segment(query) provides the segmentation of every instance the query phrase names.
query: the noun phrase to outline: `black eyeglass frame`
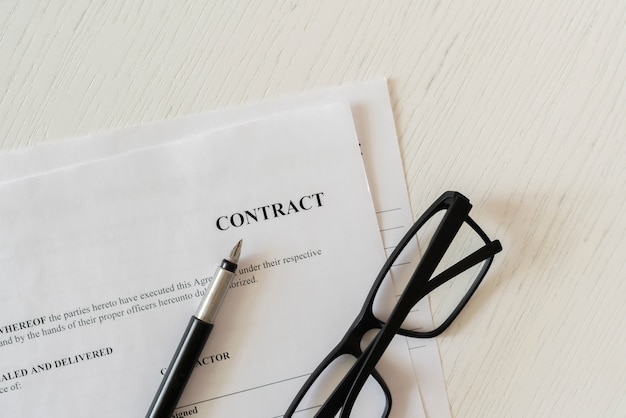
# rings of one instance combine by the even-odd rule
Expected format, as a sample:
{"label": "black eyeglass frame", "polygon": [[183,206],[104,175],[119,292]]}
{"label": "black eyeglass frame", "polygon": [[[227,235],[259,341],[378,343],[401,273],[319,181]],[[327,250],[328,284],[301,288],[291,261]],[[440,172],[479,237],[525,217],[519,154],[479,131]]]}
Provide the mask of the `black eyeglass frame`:
{"label": "black eyeglass frame", "polygon": [[[481,228],[468,216],[472,206],[467,198],[458,192],[448,191],[438,198],[411,227],[405,234],[382,267],[369,292],[361,310],[342,339],[311,374],[296,395],[283,417],[291,417],[306,394],[325,369],[335,360],[344,355],[352,355],[356,362],[318,411],[316,417],[334,417],[341,410],[340,418],[348,417],[359,393],[369,376],[375,379],[384,393],[386,403],[382,418],[388,417],[391,411],[392,399],[390,391],[382,377],[374,368],[393,338],[397,334],[415,338],[429,338],[437,336],[446,330],[463,309],[474,293],[490,267],[496,253],[503,249],[498,240],[491,241]],[[386,322],[379,320],[373,313],[374,299],[383,281],[403,250],[416,235],[418,230],[436,214],[444,210],[446,211],[422,257]],[[478,275],[467,292],[447,319],[434,330],[425,332],[403,329],[402,324],[417,302],[429,293],[466,270],[484,261],[484,263]],[[482,247],[431,279],[434,272],[455,237],[464,223],[468,224],[486,244]],[[361,342],[366,333],[375,329],[380,330],[372,342],[362,351]]]}

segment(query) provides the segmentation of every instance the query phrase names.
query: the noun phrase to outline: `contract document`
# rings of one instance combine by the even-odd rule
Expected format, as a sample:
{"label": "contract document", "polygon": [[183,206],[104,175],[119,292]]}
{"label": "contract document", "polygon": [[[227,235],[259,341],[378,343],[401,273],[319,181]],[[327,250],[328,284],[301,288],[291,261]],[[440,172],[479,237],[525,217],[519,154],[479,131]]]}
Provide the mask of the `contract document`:
{"label": "contract document", "polygon": [[[370,81],[346,85],[296,96],[267,100],[242,107],[225,109],[123,129],[76,139],[48,142],[36,147],[9,153],[0,154],[0,182],[41,173],[69,165],[106,157],[142,147],[172,141],[255,119],[296,107],[302,108],[321,103],[342,100],[350,103],[358,138],[360,142],[371,194],[378,217],[380,236],[388,254],[413,221],[386,80],[378,79]],[[418,382],[426,416],[437,418],[451,417],[436,339],[407,339],[413,362],[413,368]],[[420,317],[419,322],[429,321],[430,309],[427,299],[422,299],[412,314]],[[415,268],[415,261],[411,260],[401,268],[410,269]]]}
{"label": "contract document", "polygon": [[[144,415],[185,326],[205,290],[216,262],[241,238],[245,242],[237,273],[175,415],[280,417],[302,382],[341,337],[356,315],[385,257],[349,105],[336,103],[287,112],[179,141],[142,149],[0,184],[0,400],[4,416],[40,416],[135,417]],[[377,367],[393,392],[393,417],[421,416],[422,407],[411,369],[410,352],[403,338],[394,340]],[[367,417],[385,401],[375,396],[366,398],[356,416]],[[313,416],[317,400],[313,400],[299,416]],[[387,303],[395,302],[391,290]]]}

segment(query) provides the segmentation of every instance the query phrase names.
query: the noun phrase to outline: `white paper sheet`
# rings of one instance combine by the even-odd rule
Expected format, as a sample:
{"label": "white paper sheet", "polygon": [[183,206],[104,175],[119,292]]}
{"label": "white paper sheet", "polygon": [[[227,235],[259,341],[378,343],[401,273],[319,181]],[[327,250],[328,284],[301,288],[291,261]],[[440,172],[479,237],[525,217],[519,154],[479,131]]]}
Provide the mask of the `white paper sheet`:
{"label": "white paper sheet", "polygon": [[[356,315],[369,289],[369,276],[385,259],[348,104],[331,104],[301,111],[290,112],[178,142],[145,149],[0,185],[0,280],[2,309],[0,363],[2,410],[8,416],[42,416],[137,417],[145,413],[175,346],[207,283],[203,280],[238,239],[243,238],[244,248],[235,282],[226,298],[212,334],[180,403],[180,412],[197,411],[198,416],[280,416],[306,376],[341,337]],[[377,367],[388,382],[394,397],[393,417],[417,416],[422,409],[413,376],[404,372],[411,359],[404,340],[396,339]],[[370,416],[383,399],[368,398],[356,416]],[[298,416],[311,416],[313,409]]]}
{"label": "white paper sheet", "polygon": [[[412,222],[412,217],[386,81],[381,79],[373,81],[348,85],[300,96],[265,101],[241,108],[226,109],[183,118],[155,123],[78,139],[51,142],[27,150],[0,154],[0,181],[6,181],[89,160],[101,158],[135,148],[174,140],[221,127],[264,116],[280,110],[336,100],[347,100],[351,106],[358,136],[362,148],[365,166],[384,244],[389,251]],[[427,416],[439,418],[450,417],[450,413],[437,345],[434,340],[408,340],[413,358],[415,374],[419,384]],[[429,313],[429,304],[425,300],[418,308],[425,314]],[[425,202],[425,207],[431,202]]]}

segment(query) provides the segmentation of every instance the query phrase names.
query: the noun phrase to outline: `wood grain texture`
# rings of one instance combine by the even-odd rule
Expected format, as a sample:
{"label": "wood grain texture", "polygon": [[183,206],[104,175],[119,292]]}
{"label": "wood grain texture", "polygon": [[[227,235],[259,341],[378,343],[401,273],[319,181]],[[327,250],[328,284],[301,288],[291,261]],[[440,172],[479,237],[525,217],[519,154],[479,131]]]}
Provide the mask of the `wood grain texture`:
{"label": "wood grain texture", "polygon": [[467,2],[441,1],[197,1],[21,2],[4,0],[0,5],[0,150],[7,151],[51,140],[91,133],[380,76],[388,76],[411,200],[416,214],[445,189],[459,189],[474,202],[473,215],[491,236],[500,238],[505,248],[479,292],[453,327],[438,340],[454,417],[626,417],[626,13],[626,2],[621,0],[541,1],[522,2],[485,0]]}

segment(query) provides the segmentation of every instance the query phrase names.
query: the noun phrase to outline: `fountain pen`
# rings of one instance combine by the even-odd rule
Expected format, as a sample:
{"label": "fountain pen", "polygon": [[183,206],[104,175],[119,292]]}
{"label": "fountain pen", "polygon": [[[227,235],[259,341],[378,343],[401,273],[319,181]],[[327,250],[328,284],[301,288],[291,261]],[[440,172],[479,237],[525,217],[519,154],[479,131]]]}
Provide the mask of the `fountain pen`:
{"label": "fountain pen", "polygon": [[213,328],[216,316],[234,276],[241,251],[242,241],[240,240],[231,251],[230,255],[222,261],[217,269],[205,294],[195,314],[191,318],[148,411],[145,418],[171,418],[174,410],[193,370],[197,360]]}

